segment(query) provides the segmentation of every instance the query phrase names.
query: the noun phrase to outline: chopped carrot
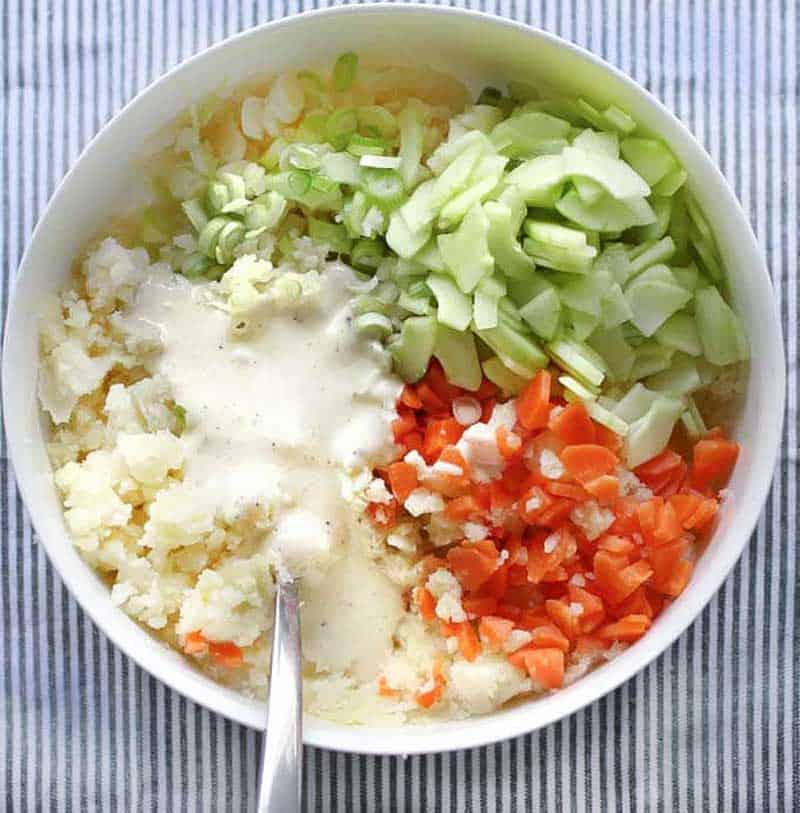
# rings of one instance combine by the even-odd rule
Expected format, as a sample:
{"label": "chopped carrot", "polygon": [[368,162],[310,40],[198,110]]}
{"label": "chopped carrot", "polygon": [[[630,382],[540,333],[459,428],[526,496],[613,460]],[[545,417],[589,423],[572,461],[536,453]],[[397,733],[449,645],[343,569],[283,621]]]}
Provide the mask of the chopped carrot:
{"label": "chopped carrot", "polygon": [[391,490],[398,502],[402,504],[410,494],[418,486],[418,476],[417,469],[413,464],[399,461],[389,465],[388,470],[388,479]]}
{"label": "chopped carrot", "polygon": [[669,501],[674,509],[679,522],[686,528],[686,523],[699,508],[704,499],[699,493],[680,493],[670,496]]}
{"label": "chopped carrot", "polygon": [[654,584],[658,591],[666,595],[674,597],[678,596],[684,589],[690,580],[693,569],[692,563],[684,559],[680,559],[674,565],[672,570],[667,574],[660,577]]}
{"label": "chopped carrot", "polygon": [[566,406],[558,415],[550,420],[549,424],[550,428],[566,445],[593,444],[596,438],[594,425],[582,403],[576,402]]}
{"label": "chopped carrot", "polygon": [[694,445],[691,470],[691,480],[693,485],[701,490],[713,486],[721,486],[726,483],[736,463],[739,452],[739,445],[735,442],[723,439],[710,439],[706,437]]}
{"label": "chopped carrot", "polygon": [[[431,489],[438,492],[447,497],[457,497],[463,495],[471,489],[470,473],[471,474],[469,463],[455,446],[446,446],[440,453],[436,462],[444,465],[434,467],[429,477],[426,477],[425,485]],[[438,470],[439,468],[446,469],[445,471]]]}
{"label": "chopped carrot", "polygon": [[487,378],[483,378],[481,384],[478,389],[472,394],[477,400],[482,401],[492,398],[496,398],[500,391],[498,386],[496,385]]}
{"label": "chopped carrot", "polygon": [[398,411],[398,417],[392,421],[391,425],[395,441],[400,443],[404,436],[418,428],[417,420],[412,412],[402,412]]}
{"label": "chopped carrot", "polygon": [[455,497],[447,502],[444,513],[447,518],[455,522],[462,522],[471,518],[475,517],[483,512],[483,508],[474,495],[464,495]]}
{"label": "chopped carrot", "polygon": [[430,591],[423,587],[419,587],[416,591],[416,600],[419,610],[421,618],[426,621],[433,621],[436,617],[436,600]]}
{"label": "chopped carrot", "polygon": [[396,524],[398,508],[397,500],[393,499],[385,503],[369,503],[366,510],[370,518],[375,526],[385,530],[391,528]]}
{"label": "chopped carrot", "polygon": [[460,388],[449,383],[441,366],[438,361],[434,359],[430,364],[426,373],[423,379],[423,383],[429,387],[438,397],[442,401],[448,404],[456,397],[464,392]]}
{"label": "chopped carrot", "polygon": [[234,642],[209,642],[209,653],[214,660],[219,664],[227,668],[239,668],[243,663],[243,652]]}
{"label": "chopped carrot", "polygon": [[183,652],[187,654],[196,654],[206,652],[208,648],[208,642],[205,638],[200,630],[196,630],[188,633],[184,638]]}
{"label": "chopped carrot", "polygon": [[546,648],[555,647],[567,653],[570,648],[570,640],[553,624],[546,624],[535,628],[530,631],[532,638],[528,646],[536,648]]}
{"label": "chopped carrot", "polygon": [[514,459],[520,455],[522,451],[522,439],[515,433],[510,430],[505,426],[501,424],[496,431],[497,447],[502,457],[507,461]]}
{"label": "chopped carrot", "polygon": [[571,604],[579,604],[582,608],[578,625],[582,632],[590,632],[598,626],[603,620],[605,616],[605,610],[603,602],[599,597],[576,585],[570,584],[568,588],[568,596]]}
{"label": "chopped carrot", "polygon": [[561,498],[556,500],[547,508],[540,512],[538,517],[537,524],[549,528],[557,528],[568,518],[574,507],[574,501]]}
{"label": "chopped carrot", "polygon": [[514,622],[510,620],[494,615],[481,618],[479,625],[479,632],[481,639],[493,648],[500,649],[508,638],[514,628]]}
{"label": "chopped carrot", "polygon": [[462,655],[467,661],[472,662],[478,657],[482,649],[480,641],[471,622],[465,622],[460,625],[458,633],[459,650]]}
{"label": "chopped carrot", "polygon": [[445,448],[458,442],[464,429],[454,418],[442,418],[429,421],[425,428],[422,455],[430,465],[437,459]]}
{"label": "chopped carrot", "polygon": [[498,601],[494,596],[473,596],[462,598],[462,607],[469,617],[475,617],[480,618],[492,615],[495,611],[497,607]]}
{"label": "chopped carrot", "polygon": [[605,447],[614,453],[618,453],[621,449],[623,444],[623,438],[611,430],[601,424],[594,423],[595,433],[595,442]]}
{"label": "chopped carrot", "polygon": [[638,587],[620,604],[614,607],[611,607],[609,611],[611,615],[618,619],[631,614],[644,615],[651,619],[654,617],[654,612],[644,587]]}
{"label": "chopped carrot", "polygon": [[432,554],[429,554],[420,561],[417,566],[419,577],[423,582],[434,572],[440,569],[447,569],[448,566],[445,560]]}
{"label": "chopped carrot", "polygon": [[693,530],[702,531],[713,518],[716,514],[718,509],[718,503],[716,499],[712,498],[707,498],[702,500],[695,510],[683,523],[684,528]]}
{"label": "chopped carrot", "polygon": [[547,370],[540,370],[536,375],[527,385],[516,401],[516,411],[519,422],[525,429],[532,430],[546,428],[551,407],[550,402],[552,377]]}
{"label": "chopped carrot", "polygon": [[550,481],[545,486],[546,491],[553,496],[581,502],[585,500],[587,496],[586,492],[581,486],[571,483],[566,483],[555,481]]}
{"label": "chopped carrot", "polygon": [[431,414],[441,414],[446,413],[449,409],[449,401],[442,398],[426,383],[422,382],[417,387],[417,395],[424,409]]}
{"label": "chopped carrot", "polygon": [[682,458],[674,451],[670,449],[669,448],[634,469],[636,476],[656,493],[659,493],[659,487],[683,462]]}
{"label": "chopped carrot", "polygon": [[419,396],[412,385],[405,384],[399,398],[399,402],[413,410],[421,409],[423,405]]}
{"label": "chopped carrot", "polygon": [[498,552],[492,543],[488,542],[495,554],[489,553],[480,543],[471,545],[462,545],[451,548],[447,554],[447,560],[453,573],[459,581],[464,589],[470,591],[476,590],[485,584],[497,567]]}
{"label": "chopped carrot", "polygon": [[609,506],[613,505],[619,495],[619,478],[609,474],[605,474],[584,483],[585,490],[599,502],[602,506]]}
{"label": "chopped carrot", "polygon": [[621,567],[615,556],[607,551],[599,550],[594,558],[594,570],[597,581],[607,601],[613,605],[621,603],[642,584],[648,580],[653,574],[653,569],[648,562],[641,560],[632,564]]}
{"label": "chopped carrot", "polygon": [[481,422],[487,423],[491,420],[496,404],[496,398],[489,398],[482,402]]}
{"label": "chopped carrot", "polygon": [[608,646],[606,642],[594,635],[580,635],[575,642],[574,653],[580,656],[595,655],[605,651]]}
{"label": "chopped carrot", "polygon": [[518,501],[518,511],[521,518],[528,524],[536,524],[541,513],[555,502],[544,490],[535,484],[523,493]]}
{"label": "chopped carrot", "polygon": [[606,534],[599,539],[597,545],[598,550],[603,550],[613,554],[621,555],[628,558],[636,549],[635,543],[629,538],[610,534]]}
{"label": "chopped carrot", "polygon": [[443,669],[441,657],[437,656],[434,660],[431,671],[431,679],[432,687],[423,691],[418,692],[415,696],[415,700],[422,708],[429,708],[435,704],[442,696],[446,681]]}
{"label": "chopped carrot", "polygon": [[614,471],[619,462],[618,456],[603,446],[596,444],[568,445],[562,452],[560,459],[570,477],[581,483],[585,483],[594,480],[600,476],[609,474]]}
{"label": "chopped carrot", "polygon": [[556,648],[544,648],[525,651],[524,658],[525,668],[532,679],[543,688],[550,689],[557,689],[563,684],[565,669],[565,659],[563,650]]}
{"label": "chopped carrot", "polygon": [[596,633],[601,639],[612,641],[632,642],[638,640],[649,628],[651,624],[651,620],[645,615],[631,614],[616,621],[603,626]]}
{"label": "chopped carrot", "polygon": [[492,597],[499,602],[505,595],[508,589],[509,583],[509,566],[507,563],[498,567],[481,588],[482,593]]}
{"label": "chopped carrot", "polygon": [[408,451],[414,450],[421,453],[423,448],[424,439],[422,433],[418,431],[412,431],[405,434],[402,438],[400,444],[403,449],[403,456]]}
{"label": "chopped carrot", "polygon": [[652,538],[654,542],[659,544],[669,542],[677,538],[681,535],[683,529],[673,506],[669,502],[665,502],[659,506],[657,522],[652,534]]}
{"label": "chopped carrot", "polygon": [[567,638],[573,640],[577,635],[579,631],[579,615],[574,614],[569,605],[565,601],[559,600],[549,599],[545,601],[545,608],[547,613],[550,618]]}
{"label": "chopped carrot", "polygon": [[390,687],[384,675],[378,677],[377,685],[377,689],[379,696],[390,698],[398,698],[401,694],[400,690]]}
{"label": "chopped carrot", "polygon": [[523,609],[516,620],[516,625],[521,628],[530,631],[540,626],[550,624],[551,620],[543,606],[536,608]]}

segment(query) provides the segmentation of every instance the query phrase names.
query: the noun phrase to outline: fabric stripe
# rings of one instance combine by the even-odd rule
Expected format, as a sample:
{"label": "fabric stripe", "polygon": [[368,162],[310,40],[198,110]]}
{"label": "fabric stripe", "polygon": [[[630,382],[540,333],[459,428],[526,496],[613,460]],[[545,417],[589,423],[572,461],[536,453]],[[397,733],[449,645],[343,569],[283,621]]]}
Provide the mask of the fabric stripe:
{"label": "fabric stripe", "polygon": [[[304,750],[306,811],[731,810],[795,810],[798,806],[797,746],[800,741],[800,639],[797,634],[798,312],[797,1],[793,0],[725,0],[717,5],[696,0],[456,0],[455,4],[529,22],[574,40],[617,65],[655,93],[689,125],[724,171],[749,215],[773,276],[787,345],[788,389],[784,451],[765,512],[743,557],[705,612],[663,657],[615,693],[553,727],[490,748],[415,758],[367,758]],[[9,810],[254,810],[261,736],[198,707],[164,687],[118,652],[80,611],[46,560],[19,500],[3,437],[0,441],[0,794]],[[1,322],[17,265],[37,219],[55,186],[92,135],[133,95],[175,63],[244,27],[329,4],[324,0],[227,0],[211,4],[199,0],[0,0],[2,90],[0,94]]]}

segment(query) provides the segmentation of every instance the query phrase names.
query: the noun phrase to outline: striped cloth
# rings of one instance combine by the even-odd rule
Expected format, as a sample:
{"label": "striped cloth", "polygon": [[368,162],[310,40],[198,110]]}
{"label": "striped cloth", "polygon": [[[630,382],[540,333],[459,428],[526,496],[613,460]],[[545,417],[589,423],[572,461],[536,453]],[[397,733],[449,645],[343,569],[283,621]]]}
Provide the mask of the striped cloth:
{"label": "striped cloth", "polygon": [[[481,1],[470,6],[541,26],[599,53],[653,91],[689,125],[719,163],[749,214],[772,273],[788,343],[789,389],[784,453],[768,504],[742,560],[703,615],[660,659],[612,695],[547,730],[484,749],[418,758],[366,758],[305,749],[306,809],[323,811],[718,810],[797,810],[800,802],[797,749],[800,744],[800,640],[797,636],[797,222],[797,6],[794,0],[699,2],[692,0],[554,0],[546,2]],[[111,646],[70,598],[38,545],[15,489],[2,440],[0,573],[0,796],[7,810],[254,810],[260,735],[207,712],[158,683]],[[2,299],[4,306],[24,246],[53,188],[93,134],[135,93],[180,60],[241,29],[312,7],[298,2],[95,0],[2,0],[2,156]]]}

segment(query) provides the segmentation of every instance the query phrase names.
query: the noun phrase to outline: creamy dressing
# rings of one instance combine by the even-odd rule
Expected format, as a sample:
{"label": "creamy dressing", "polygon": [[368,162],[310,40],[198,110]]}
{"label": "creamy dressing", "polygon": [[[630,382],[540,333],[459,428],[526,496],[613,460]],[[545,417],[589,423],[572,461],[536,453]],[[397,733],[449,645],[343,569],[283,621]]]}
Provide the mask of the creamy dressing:
{"label": "creamy dressing", "polygon": [[370,677],[391,646],[391,636],[402,609],[399,591],[366,557],[363,533],[341,493],[341,476],[388,461],[392,450],[391,419],[400,384],[389,372],[381,348],[356,337],[351,328],[348,284],[354,273],[342,265],[332,265],[322,276],[322,291],[310,301],[266,303],[242,320],[234,319],[211,300],[208,285],[193,285],[177,275],[156,272],[142,284],[125,318],[156,325],[164,348],[152,355],[147,367],[170,380],[175,401],[186,409],[184,480],[235,515],[237,504],[250,505],[261,494],[282,493],[273,531],[265,537],[265,544],[293,574],[302,577],[307,655],[320,669],[351,670],[361,679]]}

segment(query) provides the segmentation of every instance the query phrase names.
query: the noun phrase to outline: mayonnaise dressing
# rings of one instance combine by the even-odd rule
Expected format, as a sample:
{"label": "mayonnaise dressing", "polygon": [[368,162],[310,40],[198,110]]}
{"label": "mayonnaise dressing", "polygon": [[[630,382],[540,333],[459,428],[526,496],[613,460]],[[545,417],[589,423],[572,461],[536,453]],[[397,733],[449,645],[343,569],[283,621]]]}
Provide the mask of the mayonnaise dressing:
{"label": "mayonnaise dressing", "polygon": [[154,273],[141,285],[126,317],[157,326],[164,347],[148,361],[150,372],[164,375],[171,383],[175,401],[186,409],[184,481],[229,507],[258,495],[261,484],[274,494],[277,486],[284,500],[276,513],[274,529],[265,536],[265,544],[294,575],[301,577],[307,657],[321,669],[347,670],[362,679],[370,677],[391,647],[391,636],[403,609],[399,589],[367,560],[362,529],[341,494],[341,476],[388,461],[392,451],[391,418],[401,383],[390,373],[381,348],[357,337],[352,329],[347,284],[354,272],[340,264],[333,264],[321,277],[321,291],[311,302],[264,304],[240,322],[212,303],[207,285],[194,285],[174,274]]}

